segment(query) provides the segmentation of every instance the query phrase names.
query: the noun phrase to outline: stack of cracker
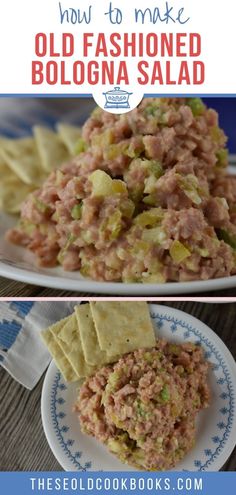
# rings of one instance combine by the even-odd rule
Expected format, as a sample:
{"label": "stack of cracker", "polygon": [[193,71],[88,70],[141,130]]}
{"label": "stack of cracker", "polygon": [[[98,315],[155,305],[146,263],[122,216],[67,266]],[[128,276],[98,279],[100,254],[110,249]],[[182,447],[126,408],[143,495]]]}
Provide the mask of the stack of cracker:
{"label": "stack of cracker", "polygon": [[110,363],[117,361],[121,355],[135,350],[141,348],[149,348],[155,346],[155,336],[149,312],[148,306],[146,302],[92,302],[76,306],[73,314],[51,326],[42,332],[42,337],[50,352],[56,364],[66,381],[73,382],[83,377],[89,376],[104,365]]}
{"label": "stack of cracker", "polygon": [[0,209],[6,212],[15,214],[20,212],[21,205],[29,193],[33,191],[43,183],[52,170],[56,169],[65,162],[78,154],[81,150],[81,129],[82,128],[64,123],[58,123],[55,131],[46,127],[38,126],[33,126],[32,131],[33,135],[21,138],[7,138],[0,135],[0,174],[1,178],[0,189]]}

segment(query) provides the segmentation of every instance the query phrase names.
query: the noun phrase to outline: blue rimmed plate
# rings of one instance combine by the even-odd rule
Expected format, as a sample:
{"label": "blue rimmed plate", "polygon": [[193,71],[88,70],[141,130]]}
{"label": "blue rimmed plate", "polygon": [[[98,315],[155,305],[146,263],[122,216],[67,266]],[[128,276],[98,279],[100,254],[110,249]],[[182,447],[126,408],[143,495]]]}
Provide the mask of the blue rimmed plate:
{"label": "blue rimmed plate", "polygon": [[[162,337],[170,341],[179,343],[187,341],[201,344],[205,351],[205,356],[212,364],[209,374],[209,381],[212,395],[211,406],[199,414],[197,425],[196,445],[176,467],[175,470],[182,471],[217,471],[222,467],[230,455],[236,442],[236,364],[228,349],[218,336],[206,325],[191,315],[169,307],[154,304],[149,307],[157,337]],[[46,436],[53,452],[58,461],[65,470],[86,471],[84,470],[127,471],[134,469],[117,460],[106,448],[93,438],[81,433],[77,416],[73,411],[73,407],[78,391],[78,384],[67,385],[64,381],[53,361],[46,374],[42,394],[42,420]]]}

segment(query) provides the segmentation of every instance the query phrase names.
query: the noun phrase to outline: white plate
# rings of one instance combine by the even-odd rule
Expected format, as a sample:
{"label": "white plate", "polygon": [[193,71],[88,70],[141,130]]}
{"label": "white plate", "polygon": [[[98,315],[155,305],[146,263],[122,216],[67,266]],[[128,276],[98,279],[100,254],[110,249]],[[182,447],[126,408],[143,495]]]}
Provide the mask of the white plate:
{"label": "white plate", "polygon": [[[179,471],[217,471],[222,467],[230,455],[236,442],[236,364],[231,354],[219,337],[208,327],[197,319],[186,313],[169,307],[157,305],[150,305],[150,310],[157,336],[163,337],[169,341],[178,342],[190,341],[201,343],[205,351],[206,358],[212,363],[212,368],[209,374],[209,379],[212,395],[211,406],[199,414],[197,428],[196,445],[175,469]],[[100,470],[109,471],[128,471],[134,469],[118,461],[105,447],[93,438],[81,433],[77,415],[71,411],[77,395],[77,384],[67,385],[52,361],[47,372],[43,386],[41,406],[44,430],[51,449],[58,461],[65,470],[83,471],[88,470],[96,471]]]}
{"label": "white plate", "polygon": [[[135,296],[170,295],[202,292],[219,290],[236,287],[236,276],[204,281],[196,281],[175,283],[155,284],[99,282],[84,278],[77,272],[66,272],[59,268],[47,269],[34,266],[34,256],[26,250],[4,241],[5,232],[14,225],[15,221],[11,216],[0,214],[0,275],[9,279],[50,288],[90,293],[101,294]],[[32,125],[38,123],[54,124],[59,119],[63,119],[73,123],[77,121],[79,116],[80,124],[84,121],[90,109],[88,101],[80,100],[78,108],[78,99],[72,102],[57,101],[54,105],[51,99],[44,101],[40,106],[40,100],[32,99],[17,99],[0,99],[0,107],[2,128],[0,124],[0,133],[16,136],[28,134]],[[236,173],[235,167],[231,167],[230,172]]]}

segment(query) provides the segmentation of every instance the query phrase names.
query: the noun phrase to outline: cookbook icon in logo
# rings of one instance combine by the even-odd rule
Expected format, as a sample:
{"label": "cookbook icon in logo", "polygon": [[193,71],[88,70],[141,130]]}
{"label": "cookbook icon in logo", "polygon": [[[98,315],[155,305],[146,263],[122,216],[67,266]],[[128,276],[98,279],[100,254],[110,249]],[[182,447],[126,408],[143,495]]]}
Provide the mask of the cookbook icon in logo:
{"label": "cookbook icon in logo", "polygon": [[130,93],[124,90],[121,90],[120,87],[114,87],[114,89],[108,91],[103,93],[105,97],[106,101],[104,107],[105,109],[112,108],[118,109],[121,108],[130,108],[129,99],[130,95],[134,93]]}

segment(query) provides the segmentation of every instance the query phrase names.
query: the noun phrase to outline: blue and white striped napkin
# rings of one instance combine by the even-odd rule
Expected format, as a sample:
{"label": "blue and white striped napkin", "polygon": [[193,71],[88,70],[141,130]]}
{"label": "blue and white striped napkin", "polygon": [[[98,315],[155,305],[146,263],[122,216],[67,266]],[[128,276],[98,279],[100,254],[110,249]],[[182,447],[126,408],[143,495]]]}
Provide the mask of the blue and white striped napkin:
{"label": "blue and white striped napkin", "polygon": [[40,337],[40,331],[48,326],[73,312],[75,302],[51,302],[14,301],[10,302],[0,302],[0,365],[6,369],[14,379],[27,388],[32,390],[35,386],[51,360],[50,356]]}

